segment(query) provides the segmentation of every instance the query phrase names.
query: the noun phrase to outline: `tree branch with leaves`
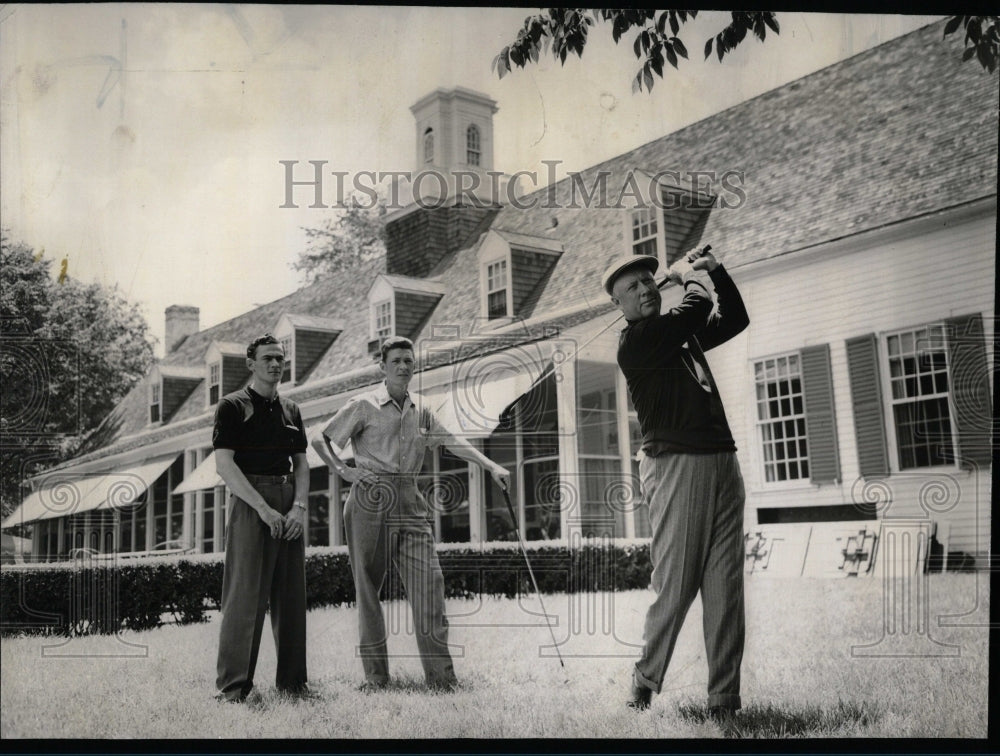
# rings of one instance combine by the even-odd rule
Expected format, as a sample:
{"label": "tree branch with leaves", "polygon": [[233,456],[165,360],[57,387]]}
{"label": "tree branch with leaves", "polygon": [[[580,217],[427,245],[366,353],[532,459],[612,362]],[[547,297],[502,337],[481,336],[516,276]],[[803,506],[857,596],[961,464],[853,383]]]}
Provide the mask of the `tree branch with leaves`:
{"label": "tree branch with leaves", "polygon": [[[598,22],[611,24],[612,38],[616,44],[634,29],[632,48],[636,58],[643,62],[632,82],[633,91],[652,90],[656,76],[662,78],[665,64],[678,68],[679,58],[688,59],[688,49],[679,36],[682,25],[697,17],[698,11],[639,9],[603,9],[599,10],[548,8],[545,13],[528,17],[514,42],[503,48],[493,61],[492,67],[501,78],[512,70],[511,65],[522,68],[529,62],[537,62],[540,54],[549,50],[563,65],[571,52],[581,58],[590,31]],[[766,39],[768,29],[779,34],[779,24],[773,12],[732,12],[730,23],[705,43],[705,58],[709,57],[714,50],[720,61],[751,34],[762,42]]]}
{"label": "tree branch with leaves", "polygon": [[[680,58],[688,59],[688,51],[680,36],[682,26],[697,17],[698,11],[639,9],[611,9],[547,8],[540,14],[527,17],[515,40],[500,51],[493,60],[492,67],[501,79],[515,67],[523,68],[529,63],[537,63],[540,55],[549,51],[563,64],[571,53],[581,58],[591,32],[599,23],[610,24],[612,38],[616,44],[634,31],[631,47],[636,59],[643,62],[632,81],[632,92],[652,89],[656,77],[662,78],[667,62],[677,70]],[[749,37],[765,43],[769,31],[779,35],[780,27],[775,12],[732,11],[728,25],[704,42],[704,56],[707,60],[714,52],[720,62]],[[994,73],[1000,53],[1000,27],[997,16],[953,16],[945,26],[945,37],[963,27],[966,32],[963,61],[976,57],[984,69]]]}

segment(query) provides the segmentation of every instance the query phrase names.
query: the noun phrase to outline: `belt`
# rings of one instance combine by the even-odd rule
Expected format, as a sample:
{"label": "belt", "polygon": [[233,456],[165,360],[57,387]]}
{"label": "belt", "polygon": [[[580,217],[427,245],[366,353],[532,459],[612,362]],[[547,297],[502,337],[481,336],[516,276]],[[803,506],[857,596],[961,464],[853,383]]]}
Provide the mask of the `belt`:
{"label": "belt", "polygon": [[246,479],[251,483],[264,484],[292,484],[294,481],[294,477],[292,474],[278,475],[267,475],[245,474]]}

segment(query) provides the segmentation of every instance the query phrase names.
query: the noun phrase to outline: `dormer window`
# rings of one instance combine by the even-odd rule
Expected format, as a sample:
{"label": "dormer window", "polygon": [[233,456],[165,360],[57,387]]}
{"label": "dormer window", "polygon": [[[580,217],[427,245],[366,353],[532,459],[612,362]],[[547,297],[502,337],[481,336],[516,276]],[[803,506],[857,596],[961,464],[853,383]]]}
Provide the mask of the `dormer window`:
{"label": "dormer window", "polygon": [[432,128],[428,127],[424,132],[423,143],[423,158],[425,163],[433,163],[434,159],[434,137]]}
{"label": "dormer window", "polygon": [[475,124],[470,124],[466,131],[466,146],[467,150],[466,161],[469,165],[479,166],[481,158],[481,143],[480,132],[478,128]]}
{"label": "dormer window", "polygon": [[662,268],[668,267],[685,252],[699,244],[710,211],[715,201],[715,196],[683,181],[680,174],[665,172],[655,178],[642,170],[633,170],[630,185],[637,187],[641,195],[634,206],[628,208],[626,218],[629,248],[632,253],[658,257]]}
{"label": "dormer window", "polygon": [[544,289],[563,250],[562,242],[554,239],[506,231],[490,230],[479,248],[480,274],[481,317],[487,321],[497,321],[491,326],[504,325],[512,318],[530,318],[540,295]]}
{"label": "dormer window", "polygon": [[209,408],[216,406],[223,396],[238,390],[246,384],[249,375],[246,366],[246,347],[242,344],[231,342],[213,341],[206,352],[201,375],[205,390],[205,400]]}
{"label": "dormer window", "polygon": [[221,387],[221,362],[215,362],[209,366],[209,405],[213,406],[219,402]]}
{"label": "dormer window", "polygon": [[436,280],[384,274],[379,274],[367,292],[370,316],[368,355],[378,354],[381,339],[395,334],[415,341],[445,292],[443,285]]}
{"label": "dormer window", "polygon": [[284,363],[281,384],[287,387],[301,385],[328,351],[344,328],[344,323],[340,320],[315,315],[291,312],[283,314],[273,328],[272,332],[281,345],[284,353]]}
{"label": "dormer window", "polygon": [[487,316],[490,320],[508,316],[509,312],[508,305],[508,286],[507,261],[504,259],[487,265]]}
{"label": "dormer window", "polygon": [[161,385],[158,380],[151,385],[150,400],[150,423],[159,423],[161,419]]}

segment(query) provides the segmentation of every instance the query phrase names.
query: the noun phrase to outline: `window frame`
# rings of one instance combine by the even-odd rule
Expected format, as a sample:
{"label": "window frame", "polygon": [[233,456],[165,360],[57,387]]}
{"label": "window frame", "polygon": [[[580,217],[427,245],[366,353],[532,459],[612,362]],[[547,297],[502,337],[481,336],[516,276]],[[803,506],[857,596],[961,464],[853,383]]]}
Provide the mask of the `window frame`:
{"label": "window frame", "polygon": [[[784,488],[814,487],[811,481],[811,470],[812,460],[808,437],[808,415],[806,409],[805,381],[802,368],[802,356],[800,350],[791,350],[754,358],[750,362],[750,372],[754,379],[752,396],[749,406],[754,431],[755,471],[759,476],[760,485],[768,490]],[[761,420],[759,409],[758,386],[782,380],[777,377],[772,381],[768,381],[766,376],[767,362],[787,361],[794,357],[797,361],[797,376],[788,374],[784,380],[790,383],[794,377],[798,377],[801,412],[794,412],[794,396],[790,384],[788,398],[792,406],[792,414]],[[796,433],[794,439],[798,443],[806,443],[806,455],[793,458],[800,471],[798,477],[781,480],[777,478],[777,459],[768,460],[765,445],[778,443],[774,438],[768,443],[764,437],[764,428],[778,423],[795,422],[802,419],[802,434]],[[763,383],[758,383],[756,369],[759,364],[765,372]],[[768,464],[775,465],[775,480],[768,480]],[[806,463],[806,472],[802,474],[802,461]],[[785,458],[786,465],[792,458]],[[790,439],[781,439],[786,443]],[[782,397],[779,393],[779,402]]]}
{"label": "window frame", "polygon": [[[395,297],[392,296],[386,299],[382,299],[371,303],[370,316],[370,340],[381,339],[385,337],[393,335],[395,327],[396,316],[395,311]],[[379,325],[379,309],[388,304],[388,320],[387,333],[381,335]]]}
{"label": "window frame", "polygon": [[[155,381],[150,383],[149,419],[150,424],[158,424],[162,422],[162,381]],[[156,413],[155,419],[153,416],[153,411],[155,407]]]}
{"label": "window frame", "polygon": [[[661,209],[652,203],[642,207],[632,208],[627,211],[626,222],[629,251],[633,254],[650,254],[646,252],[640,252],[636,250],[637,245],[653,242],[654,248],[653,256],[657,257],[662,267],[664,263],[664,253],[665,245],[663,241],[663,221]],[[635,238],[636,228],[655,224],[656,228],[651,232],[637,239]],[[636,223],[636,216],[641,213],[648,214],[645,223]]]}
{"label": "window frame", "polygon": [[295,348],[295,336],[293,331],[293,333],[277,337],[283,349],[285,357],[282,376],[279,385],[289,387],[295,385],[294,346]]}
{"label": "window frame", "polygon": [[423,162],[425,165],[434,163],[435,157],[435,146],[434,131],[432,127],[427,127],[424,132],[422,140],[423,154]]}
{"label": "window frame", "polygon": [[[512,272],[512,262],[509,249],[506,254],[486,260],[482,264],[481,278],[482,296],[482,310],[484,319],[490,322],[500,322],[513,317]],[[490,316],[489,296],[502,290],[505,292],[505,311],[503,315]],[[490,269],[498,265],[503,265],[504,275],[504,288],[491,288],[490,279]]]}
{"label": "window frame", "polygon": [[466,129],[466,164],[478,167],[481,165],[482,151],[482,141],[481,132],[478,126],[474,123],[470,123]]}
{"label": "window frame", "polygon": [[[221,400],[222,372],[222,360],[208,364],[207,399],[209,408],[215,405]],[[212,388],[217,389],[216,397],[214,402],[212,398]],[[213,372],[217,373],[213,376]]]}
{"label": "window frame", "polygon": [[[948,339],[948,325],[942,320],[938,320],[878,333],[878,361],[880,377],[880,389],[883,400],[883,420],[885,431],[889,469],[890,474],[905,474],[930,470],[941,470],[954,471],[960,469],[959,460],[960,441],[957,427],[952,380],[950,345]],[[946,395],[951,442],[951,454],[953,461],[939,464],[902,468],[900,462],[901,451],[894,409],[898,402],[893,398],[889,343],[890,338],[929,330],[934,328],[940,329],[945,376],[948,383]],[[927,397],[918,398],[938,398],[938,393]],[[913,403],[912,397],[909,403]]]}

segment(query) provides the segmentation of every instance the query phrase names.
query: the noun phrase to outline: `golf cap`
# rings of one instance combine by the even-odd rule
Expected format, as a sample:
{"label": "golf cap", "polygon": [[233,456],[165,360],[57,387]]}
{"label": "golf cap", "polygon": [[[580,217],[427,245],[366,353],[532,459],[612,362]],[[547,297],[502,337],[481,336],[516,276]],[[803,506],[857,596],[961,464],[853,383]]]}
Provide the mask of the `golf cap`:
{"label": "golf cap", "polygon": [[659,265],[658,257],[647,255],[628,254],[616,259],[607,267],[602,277],[602,286],[608,294],[612,296],[614,283],[619,276],[625,271],[635,267],[646,267],[651,273],[655,273]]}

